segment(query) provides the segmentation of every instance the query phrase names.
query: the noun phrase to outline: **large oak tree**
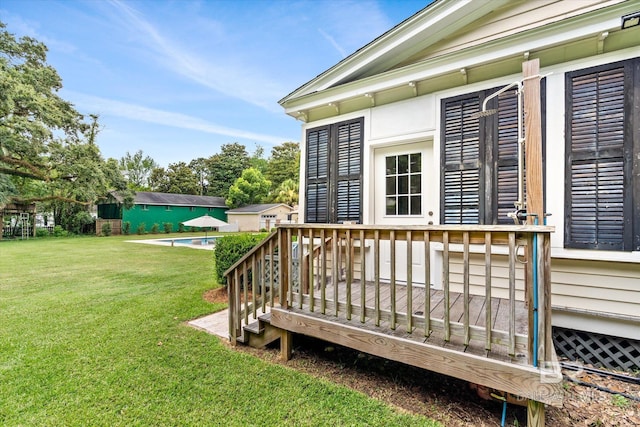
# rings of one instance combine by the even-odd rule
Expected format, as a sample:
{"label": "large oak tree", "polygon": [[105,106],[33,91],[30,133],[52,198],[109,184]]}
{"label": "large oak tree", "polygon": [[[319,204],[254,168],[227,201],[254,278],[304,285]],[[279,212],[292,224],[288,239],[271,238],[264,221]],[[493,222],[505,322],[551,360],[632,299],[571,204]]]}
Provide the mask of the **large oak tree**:
{"label": "large oak tree", "polygon": [[[96,116],[92,116],[88,124],[71,103],[61,98],[58,93],[62,86],[62,80],[54,68],[46,62],[47,49],[44,44],[30,37],[17,38],[6,30],[6,25],[0,21],[0,208],[8,203],[25,203],[40,202],[48,203],[47,209],[53,209],[59,222],[69,219],[69,211],[82,216],[87,220],[86,207],[108,194],[109,190],[120,190],[124,195],[128,205],[132,200],[132,194],[126,191],[126,184],[116,166],[104,161],[96,144],[96,138],[99,128]],[[78,229],[66,223],[68,229]]]}

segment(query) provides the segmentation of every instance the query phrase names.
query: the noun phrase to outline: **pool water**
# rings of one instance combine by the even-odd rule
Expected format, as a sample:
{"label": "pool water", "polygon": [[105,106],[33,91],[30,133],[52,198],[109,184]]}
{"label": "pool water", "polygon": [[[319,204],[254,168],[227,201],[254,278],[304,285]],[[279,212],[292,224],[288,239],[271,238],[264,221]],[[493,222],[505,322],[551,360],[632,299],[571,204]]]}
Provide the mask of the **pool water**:
{"label": "pool water", "polygon": [[190,238],[180,238],[160,240],[163,242],[171,243],[172,242],[175,244],[179,244],[194,245],[192,244],[210,245],[215,244],[217,237],[206,237],[208,238],[200,237],[194,237]]}

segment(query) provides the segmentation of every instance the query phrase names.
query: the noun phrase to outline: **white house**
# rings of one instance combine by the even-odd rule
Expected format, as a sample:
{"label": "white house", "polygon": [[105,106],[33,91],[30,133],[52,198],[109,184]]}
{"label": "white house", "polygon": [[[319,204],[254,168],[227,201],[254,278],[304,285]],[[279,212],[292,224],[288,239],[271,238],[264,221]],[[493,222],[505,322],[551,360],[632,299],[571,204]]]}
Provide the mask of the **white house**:
{"label": "white house", "polygon": [[[597,353],[606,348],[618,366],[640,367],[640,24],[638,1],[602,0],[561,1],[549,0],[438,0],[283,98],[280,103],[288,115],[302,121],[300,223],[356,223],[381,225],[452,224],[512,224],[518,198],[518,86],[523,82],[523,63],[539,60],[543,154],[545,223],[556,228],[551,241],[552,319],[561,347],[566,344],[570,353],[572,339],[593,344],[593,363],[611,357]],[[441,271],[431,268],[431,286],[439,287]],[[423,277],[419,261],[413,265],[413,278]],[[403,280],[408,270],[399,265],[396,280]],[[478,117],[473,114],[483,110],[498,110],[495,114]],[[379,273],[388,278],[391,270],[387,261]],[[511,88],[494,97],[499,90],[513,84]],[[589,358],[581,353],[573,357]]]}

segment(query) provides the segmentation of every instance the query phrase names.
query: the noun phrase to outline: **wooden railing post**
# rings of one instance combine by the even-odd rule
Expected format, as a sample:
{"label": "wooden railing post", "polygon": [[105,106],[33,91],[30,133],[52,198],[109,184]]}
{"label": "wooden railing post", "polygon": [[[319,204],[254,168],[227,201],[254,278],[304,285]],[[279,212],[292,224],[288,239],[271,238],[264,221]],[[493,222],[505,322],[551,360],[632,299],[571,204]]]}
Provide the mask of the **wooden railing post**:
{"label": "wooden railing post", "polygon": [[280,295],[279,299],[281,308],[288,309],[289,278],[289,250],[291,242],[290,239],[290,229],[285,230],[283,229],[278,229],[278,258],[279,266],[278,270],[279,278]]}

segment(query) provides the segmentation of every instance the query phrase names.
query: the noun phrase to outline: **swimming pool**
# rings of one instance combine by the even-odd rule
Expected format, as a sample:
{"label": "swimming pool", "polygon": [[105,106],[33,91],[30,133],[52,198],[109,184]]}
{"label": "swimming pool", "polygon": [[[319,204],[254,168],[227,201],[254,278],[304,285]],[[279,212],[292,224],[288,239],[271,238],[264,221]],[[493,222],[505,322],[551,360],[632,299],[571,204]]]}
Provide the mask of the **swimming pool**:
{"label": "swimming pool", "polygon": [[173,244],[194,245],[214,245],[217,238],[215,235],[211,237],[200,237],[182,238],[166,239],[162,239],[159,241]]}

